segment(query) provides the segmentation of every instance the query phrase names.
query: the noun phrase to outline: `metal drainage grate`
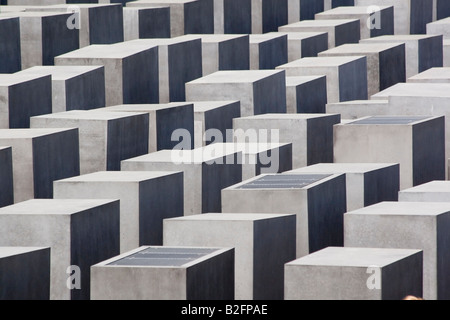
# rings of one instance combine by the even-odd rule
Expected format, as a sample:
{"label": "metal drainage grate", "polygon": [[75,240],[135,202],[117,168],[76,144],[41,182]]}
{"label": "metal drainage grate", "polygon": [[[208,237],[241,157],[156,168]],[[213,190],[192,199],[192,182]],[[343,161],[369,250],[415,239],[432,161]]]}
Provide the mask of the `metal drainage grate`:
{"label": "metal drainage grate", "polygon": [[155,247],[151,247],[121,259],[113,262],[107,265],[124,266],[169,266],[167,267],[176,266],[180,266],[205,256],[217,250],[215,249],[189,248],[175,248]]}
{"label": "metal drainage grate", "polygon": [[348,124],[367,125],[373,124],[376,125],[403,125],[410,124],[415,122],[424,120],[430,118],[428,117],[420,116],[402,117],[398,117],[378,116],[374,116],[372,117],[356,121],[350,123]]}
{"label": "metal drainage grate", "polygon": [[279,174],[275,175],[270,175],[262,177],[251,182],[241,186],[238,189],[290,189],[294,188],[299,189],[307,186],[318,181],[326,178],[332,175],[330,174],[304,174],[298,175]]}

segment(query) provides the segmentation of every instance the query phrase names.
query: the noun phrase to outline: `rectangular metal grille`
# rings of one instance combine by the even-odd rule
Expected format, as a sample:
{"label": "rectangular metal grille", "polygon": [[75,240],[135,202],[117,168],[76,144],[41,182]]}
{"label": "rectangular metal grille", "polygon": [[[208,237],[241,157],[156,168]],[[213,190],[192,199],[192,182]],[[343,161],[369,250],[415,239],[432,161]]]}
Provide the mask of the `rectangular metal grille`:
{"label": "rectangular metal grille", "polygon": [[241,186],[236,189],[294,189],[292,188],[299,189],[305,187],[320,180],[324,179],[332,175],[329,174],[300,174],[296,175],[280,174],[275,175],[268,175],[255,180],[251,182]]}

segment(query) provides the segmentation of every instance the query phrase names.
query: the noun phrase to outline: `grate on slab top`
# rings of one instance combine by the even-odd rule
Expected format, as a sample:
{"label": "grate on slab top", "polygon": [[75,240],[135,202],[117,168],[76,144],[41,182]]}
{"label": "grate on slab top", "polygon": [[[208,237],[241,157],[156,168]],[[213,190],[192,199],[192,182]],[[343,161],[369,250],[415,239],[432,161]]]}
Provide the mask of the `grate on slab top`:
{"label": "grate on slab top", "polygon": [[138,252],[108,264],[112,266],[157,266],[178,267],[203,257],[217,250],[218,249],[186,248],[175,248],[155,247],[151,247]]}
{"label": "grate on slab top", "polygon": [[298,175],[279,174],[275,175],[268,175],[252,181],[237,188],[238,189],[294,189],[292,188],[298,189],[303,188],[313,183],[331,176],[330,174],[304,174]]}

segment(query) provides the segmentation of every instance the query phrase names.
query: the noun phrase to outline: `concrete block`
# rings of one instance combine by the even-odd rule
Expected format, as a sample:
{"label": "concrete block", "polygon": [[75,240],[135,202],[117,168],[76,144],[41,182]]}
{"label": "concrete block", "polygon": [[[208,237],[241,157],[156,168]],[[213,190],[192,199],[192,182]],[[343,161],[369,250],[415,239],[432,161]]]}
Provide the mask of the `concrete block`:
{"label": "concrete block", "polygon": [[445,203],[419,202],[385,202],[344,214],[344,242],[346,247],[365,247],[419,249],[423,250],[423,297],[428,300],[442,299],[449,300],[450,277],[448,272],[450,259],[446,244],[450,240],[448,231],[450,220],[450,204]]}
{"label": "concrete block", "polygon": [[450,40],[443,40],[443,66],[446,67],[450,67]]}
{"label": "concrete block", "polygon": [[203,212],[220,212],[221,208],[221,191],[222,189],[235,184],[242,180],[242,166],[239,161],[242,157],[242,153],[233,151],[229,152],[220,144],[212,144],[205,147],[192,150],[164,150],[139,157],[130,159],[123,161],[121,167],[122,171],[183,171],[184,175],[184,214],[187,215],[199,214]]}
{"label": "concrete block", "polygon": [[249,139],[250,142],[267,143],[292,143],[292,148],[293,160],[292,165],[294,169],[317,163],[325,162],[333,162],[333,125],[340,123],[340,116],[331,114],[267,114],[258,116],[238,118],[233,120],[233,124],[235,132],[235,141],[243,142]]}
{"label": "concrete block", "polygon": [[357,19],[337,19],[333,20],[307,20],[283,26],[279,28],[280,32],[328,32],[328,47],[333,48],[348,43],[357,43],[360,39],[360,21]]}
{"label": "concrete block", "polygon": [[252,21],[252,34],[262,34],[270,32],[277,31],[279,27],[288,24],[288,0],[252,0],[251,5]]}
{"label": "concrete block", "polygon": [[250,179],[261,174],[274,173],[281,173],[292,169],[292,144],[290,143],[225,143],[224,146],[228,152],[242,152],[242,180]]}
{"label": "concrete block", "polygon": [[366,56],[367,60],[367,73],[368,95],[370,96],[379,92],[400,82],[406,82],[405,44],[383,43],[369,43],[365,44],[348,44],[319,53],[319,57],[344,56]]}
{"label": "concrete block", "polygon": [[364,56],[340,56],[338,57],[319,57],[299,59],[284,65],[277,67],[278,70],[285,70],[287,76],[319,76],[326,75],[327,81],[327,102],[332,103],[353,100],[364,100],[368,98],[367,67],[367,58]]}
{"label": "concrete block", "polygon": [[288,50],[287,35],[282,35],[275,33],[269,33],[271,34],[255,35],[250,35],[250,69],[254,70],[273,69],[278,66],[288,62]]}
{"label": "concrete block", "polygon": [[193,40],[201,38],[202,54],[202,64],[203,76],[222,70],[249,70],[250,66],[250,58],[249,35],[193,35],[189,36],[184,36],[183,39],[189,39]]}
{"label": "concrete block", "polygon": [[124,40],[127,41],[136,39],[155,38],[171,38],[170,19],[170,6],[161,6],[159,7],[129,7],[123,8],[124,24]]}
{"label": "concrete block", "polygon": [[406,202],[450,202],[450,181],[432,181],[427,183],[407,189],[403,190],[399,193],[399,201]]}
{"label": "concrete block", "polygon": [[[176,130],[180,129],[185,131],[190,134],[189,141],[189,149],[194,148],[194,141],[195,137],[194,126],[194,108],[193,103],[181,103],[155,104],[149,104],[143,105],[135,104],[114,106],[101,109],[103,111],[119,112],[146,113],[149,115],[148,153],[166,149],[173,149],[178,145],[179,141],[173,138],[173,134],[176,134]],[[183,142],[188,143],[188,141]]]}
{"label": "concrete block", "polygon": [[116,105],[126,103],[159,103],[159,97],[158,52],[158,47],[152,47],[144,50],[133,46],[120,45],[92,45],[60,56],[55,59],[55,65],[87,65],[92,66],[103,65],[105,69],[106,97],[106,106]]}
{"label": "concrete block", "polygon": [[140,0],[127,3],[127,7],[143,7],[166,6],[170,6],[170,14],[171,36],[176,37],[187,34],[214,34],[214,0]]}
{"label": "concrete block", "polygon": [[252,34],[252,0],[214,0],[214,34]]}
{"label": "concrete block", "polygon": [[394,6],[394,10],[395,14],[394,19],[394,24],[395,34],[403,35],[414,34],[426,34],[426,27],[427,23],[431,22],[433,17],[433,1],[425,0],[355,0],[355,6]]}
{"label": "concrete block", "polygon": [[70,13],[71,15],[66,22],[66,28],[71,30],[75,29],[79,29],[79,48],[95,44],[110,44],[124,41],[124,18],[122,4],[114,3],[92,3],[87,3],[83,0],[84,3],[77,3],[77,1],[68,1],[76,3],[64,4],[59,4],[40,6],[28,6],[25,12],[51,12]]}
{"label": "concrete block", "polygon": [[268,113],[286,113],[286,87],[285,72],[282,70],[252,70],[250,71],[219,71],[215,73],[190,82],[186,84],[186,101],[239,100],[241,103],[241,116],[247,116]]}
{"label": "concrete block", "polygon": [[426,28],[427,32],[425,33],[432,35],[443,35],[444,39],[450,39],[450,30],[449,32],[450,24],[450,18],[444,18],[446,19],[439,20],[434,22],[428,23]]}
{"label": "concrete block", "polygon": [[284,264],[295,259],[296,216],[292,214],[287,215],[279,214],[205,214],[164,220],[164,246],[171,246],[230,247],[235,247],[235,300],[278,300],[283,299],[284,275]]}
{"label": "concrete block", "polygon": [[79,153],[80,159],[80,170],[82,174],[108,170],[120,171],[120,162],[125,159],[145,154],[148,152],[148,131],[149,125],[148,114],[143,113],[117,112],[106,112],[98,111],[94,112],[86,111],[70,111],[47,115],[31,118],[31,128],[78,128],[80,149]]}
{"label": "concrete block", "polygon": [[6,17],[19,17],[20,25],[21,69],[26,69],[33,66],[50,65],[54,65],[54,58],[62,54],[75,50],[79,48],[79,29],[67,29],[67,20],[71,17],[72,13],[44,12],[13,12],[1,14]]}
{"label": "concrete block", "polygon": [[423,254],[422,250],[401,249],[357,248],[344,247],[346,248],[330,247],[286,264],[285,269],[285,300],[401,300],[409,295],[422,297],[422,276]]}
{"label": "concrete block", "polygon": [[[339,124],[334,127],[334,162],[339,163],[368,163],[386,162],[400,164],[400,190],[431,181],[445,179],[445,120],[443,116],[438,117],[422,116],[374,116],[351,121],[346,124]],[[427,143],[433,140],[433,144]]]}
{"label": "concrete block", "polygon": [[327,97],[326,76],[299,76],[295,77],[286,77],[286,91],[287,113],[325,113],[326,111]]}
{"label": "concrete block", "polygon": [[394,35],[394,6],[356,6],[352,7],[346,6],[344,7],[338,7],[315,15],[315,20],[332,19],[360,19],[360,37],[363,39],[385,35]]}
{"label": "concrete block", "polygon": [[39,76],[43,76],[50,75],[52,82],[52,113],[74,110],[86,110],[105,107],[105,78],[103,66],[36,66],[22,71],[23,74],[27,74]]}
{"label": "concrete block", "polygon": [[210,144],[214,142],[223,142],[227,141],[228,134],[227,130],[233,130],[233,118],[240,118],[240,101],[206,101],[204,102],[193,102],[194,106],[194,144],[196,149]]}
{"label": "concrete block", "polygon": [[336,103],[331,103],[327,104],[326,109],[326,113],[331,113],[340,114],[342,119],[356,119],[365,117],[369,116],[380,115],[388,115],[392,113],[395,114],[395,110],[391,112],[391,109],[387,100],[355,100],[351,101]]}
{"label": "concrete block", "polygon": [[119,171],[115,172],[98,172],[67,179],[55,181],[54,186],[54,199],[120,199],[120,251],[123,253],[143,245],[162,245],[162,219],[183,216],[183,174],[179,172],[126,172]]}
{"label": "concrete block", "polygon": [[0,207],[8,206],[14,203],[13,178],[13,172],[12,151],[11,147],[0,147]]}
{"label": "concrete block", "polygon": [[50,76],[31,75],[26,73],[19,72],[14,74],[0,74],[0,129],[17,128],[29,128],[30,124],[30,117],[37,115],[47,114],[52,112],[52,85]]}
{"label": "concrete block", "polygon": [[[450,84],[442,83],[407,83],[405,84],[398,84],[379,93],[373,96],[372,99],[380,101],[387,100],[389,104],[389,109],[390,114],[397,114],[417,116],[440,116],[445,115],[447,119],[450,115],[449,111],[447,107],[450,102]],[[446,159],[450,157],[450,133],[449,126],[446,125],[445,134],[446,148],[445,154]]]}
{"label": "concrete block", "polygon": [[320,174],[298,174],[286,173],[273,175],[261,175],[238,184],[222,190],[222,212],[243,213],[281,213],[288,214],[295,213],[297,217],[296,230],[297,237],[296,244],[296,258],[301,257],[329,246],[343,246],[343,215],[346,211],[346,181],[344,175]]}
{"label": "concrete block", "polygon": [[26,247],[0,247],[0,300],[4,301],[15,300],[49,300],[50,296],[50,248]]}
{"label": "concrete block", "polygon": [[[119,200],[71,200],[37,199],[27,201],[0,209],[0,246],[42,246],[51,248],[50,270],[50,300],[88,300],[90,296],[90,266],[119,254]],[[74,276],[72,284],[74,289],[67,285],[69,277],[68,272]]]}
{"label": "concrete block", "polygon": [[303,20],[314,20],[315,14],[324,11],[324,0],[288,0],[288,22],[289,24],[297,22]]}
{"label": "concrete block", "polygon": [[159,103],[178,102],[186,100],[185,88],[185,84],[190,81],[202,77],[202,45],[199,37],[184,36],[170,39],[140,39],[127,42],[117,45],[121,47],[129,47],[140,48],[143,50],[148,50],[157,46],[158,51],[159,69]]}
{"label": "concrete block", "polygon": [[92,266],[91,273],[92,300],[234,300],[234,248],[217,249],[213,248],[161,247],[141,247],[108,260]]}
{"label": "concrete block", "polygon": [[409,78],[407,81],[409,83],[450,83],[450,68],[432,68],[415,76]]}
{"label": "concrete block", "polygon": [[70,177],[80,175],[78,129],[0,129],[0,145],[12,146],[14,193],[14,199],[16,203],[35,198],[53,198],[53,181]]}
{"label": "concrete block", "polygon": [[[12,73],[17,72],[21,70],[21,61],[20,38],[20,23],[18,17],[0,17],[0,37],[1,41],[0,52],[0,73]],[[3,6],[2,8],[0,10],[3,10]]]}
{"label": "concrete block", "polygon": [[443,67],[443,57],[440,52],[443,52],[443,46],[442,35],[396,35],[392,36],[384,36],[368,39],[361,40],[361,43],[390,42],[400,43],[399,42],[405,43],[406,71],[406,79],[433,67]]}
{"label": "concrete block", "polygon": [[399,164],[365,163],[320,163],[286,172],[286,174],[345,174],[346,178],[346,183],[347,211],[351,211],[384,201],[397,201],[400,188],[400,168]]}
{"label": "concrete block", "polygon": [[316,57],[320,51],[324,51],[328,49],[328,32],[278,32],[275,34],[283,35],[287,35],[288,39],[288,63],[305,57]]}

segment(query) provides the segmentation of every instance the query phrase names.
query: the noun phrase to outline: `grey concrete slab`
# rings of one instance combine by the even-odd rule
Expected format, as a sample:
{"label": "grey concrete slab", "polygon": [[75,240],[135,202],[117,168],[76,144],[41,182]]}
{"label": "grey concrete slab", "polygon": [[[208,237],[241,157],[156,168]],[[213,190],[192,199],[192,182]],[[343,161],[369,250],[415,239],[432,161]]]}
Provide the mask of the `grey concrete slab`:
{"label": "grey concrete slab", "polygon": [[427,32],[425,33],[432,35],[439,35],[439,34],[443,35],[444,39],[450,39],[450,30],[449,32],[450,24],[450,18],[446,18],[434,22],[428,23],[426,28]]}
{"label": "grey concrete slab", "polygon": [[184,36],[183,39],[201,39],[202,53],[202,64],[203,76],[222,70],[250,70],[250,56],[249,35],[222,35],[216,34],[214,35],[198,35]]}
{"label": "grey concrete slab", "polygon": [[344,56],[366,56],[367,60],[367,73],[368,95],[370,96],[379,92],[400,82],[406,82],[406,69],[405,44],[383,43],[366,43],[362,44],[347,44],[319,53],[319,57]]}
{"label": "grey concrete slab", "polygon": [[[119,200],[72,200],[38,199],[27,201],[0,209],[0,246],[42,246],[51,248],[50,269],[50,300],[88,300],[90,296],[90,267],[95,264],[117,255],[119,251]],[[67,285],[69,277],[68,272],[75,275],[71,284],[77,286],[72,289]],[[77,266],[73,274],[72,267]]]}
{"label": "grey concrete slab", "polygon": [[422,297],[422,279],[423,251],[409,249],[349,248],[330,247],[285,264],[285,300],[401,300],[409,295]]}
{"label": "grey concrete slab", "polygon": [[315,14],[324,11],[324,0],[288,0],[288,23],[294,23],[303,20],[314,20]]}
{"label": "grey concrete slab", "polygon": [[[0,73],[12,73],[17,72],[21,70],[21,60],[20,37],[20,22],[18,17],[4,17],[0,16],[0,37],[1,41],[0,50]],[[4,7],[0,8],[0,12],[4,9],[2,8]]]}
{"label": "grey concrete slab", "polygon": [[241,116],[247,116],[268,113],[282,113],[286,112],[286,87],[285,72],[282,70],[252,70],[248,71],[220,71],[190,82],[186,84],[186,101],[239,100],[241,103]]}
{"label": "grey concrete slab", "polygon": [[450,40],[443,40],[443,66],[446,67],[450,67]]}
{"label": "grey concrete slab", "polygon": [[229,247],[235,247],[235,300],[278,300],[283,299],[284,275],[284,264],[295,259],[295,215],[271,214],[205,214],[164,220],[164,246],[172,246]]}
{"label": "grey concrete slab", "polygon": [[221,189],[242,181],[242,166],[240,162],[243,153],[239,152],[226,150],[222,144],[212,144],[205,147],[192,150],[181,150],[178,147],[173,150],[164,150],[148,154],[143,156],[122,161],[121,171],[184,171],[184,214],[187,215],[199,214],[203,212],[220,212],[221,204]]}
{"label": "grey concrete slab", "polygon": [[46,115],[31,118],[31,128],[78,128],[80,149],[79,153],[80,159],[80,170],[82,174],[91,173],[98,171],[112,170],[115,171],[120,170],[120,162],[125,159],[142,155],[148,153],[148,136],[149,120],[148,114],[143,113],[117,112],[105,112],[96,110],[95,112],[89,111],[71,111]]}
{"label": "grey concrete slab", "polygon": [[326,113],[327,95],[327,89],[326,76],[298,76],[296,77],[286,77],[286,89],[287,113]]}
{"label": "grey concrete slab", "polygon": [[354,100],[363,100],[368,98],[367,67],[367,58],[364,56],[340,56],[338,57],[317,57],[300,59],[278,67],[277,70],[285,70],[287,76],[319,76],[326,75],[327,81],[327,99],[328,103],[333,103]]}
{"label": "grey concrete slab", "polygon": [[158,47],[150,47],[146,49],[133,46],[121,45],[92,45],[78,50],[73,51],[55,58],[55,65],[91,65],[89,66],[103,65],[105,69],[106,93],[106,106],[116,105],[126,103],[159,103]]}
{"label": "grey concrete slab", "polygon": [[274,175],[260,175],[256,177],[222,190],[222,212],[239,213],[283,213],[288,214],[295,213],[297,217],[296,230],[297,237],[296,244],[296,257],[298,258],[329,246],[343,246],[343,215],[346,211],[346,181],[345,175],[319,174],[286,173]]}
{"label": "grey concrete slab", "polygon": [[195,148],[199,148],[215,142],[227,142],[229,130],[233,130],[233,118],[240,118],[240,101],[204,101],[202,102],[192,102],[194,106],[194,144]]}
{"label": "grey concrete slab", "polygon": [[443,52],[443,46],[442,35],[395,35],[393,36],[381,36],[379,37],[361,40],[361,43],[390,42],[397,42],[405,43],[406,69],[406,77],[408,78],[433,67],[443,67],[443,57],[440,52]]}
{"label": "grey concrete slab", "polygon": [[224,147],[231,152],[233,151],[238,152],[242,152],[242,180],[250,179],[261,174],[276,173],[281,173],[292,169],[292,143],[232,143],[225,143]]}
{"label": "grey concrete slab", "polygon": [[280,32],[280,31],[275,34],[287,35],[288,39],[288,62],[291,62],[295,60],[300,59],[304,57],[316,57],[320,51],[324,51],[328,49],[328,32]]}
{"label": "grey concrete slab", "polygon": [[37,247],[0,247],[0,299],[4,301],[19,300],[49,300],[50,296],[50,247],[45,247],[41,248]]}
{"label": "grey concrete slab", "polygon": [[171,36],[175,37],[187,34],[210,34],[214,33],[214,0],[140,0],[127,3],[127,7],[143,7],[166,6],[170,7]]}
{"label": "grey concrete slab", "polygon": [[0,74],[0,129],[17,128],[29,128],[30,124],[30,117],[38,115],[47,114],[52,112],[52,88],[51,77],[48,75],[33,75],[21,72],[11,74]]}
{"label": "grey concrete slab", "polygon": [[252,0],[214,0],[214,34],[252,34]]}
{"label": "grey concrete slab", "polygon": [[262,34],[278,30],[278,27],[288,24],[288,0],[251,0],[252,28],[252,34]]}
{"label": "grey concrete slab", "polygon": [[448,299],[450,278],[448,272],[450,259],[446,244],[449,240],[448,230],[450,221],[450,207],[449,203],[415,202],[385,202],[344,214],[344,243],[346,247],[364,247],[418,249],[423,250],[423,297],[428,300],[443,299]]}
{"label": "grey concrete slab", "polygon": [[[444,116],[437,117],[423,116],[375,116],[354,120],[348,123],[334,126],[334,162],[339,163],[368,163],[384,162],[400,163],[400,190],[434,180],[445,180],[445,121]],[[427,143],[433,140],[433,144]]]}
{"label": "grey concrete slab", "polygon": [[52,113],[74,110],[86,110],[104,107],[106,102],[105,99],[105,78],[103,66],[36,66],[22,71],[23,74],[27,74],[39,76],[43,76],[50,75],[52,82]]}
{"label": "grey concrete slab", "polygon": [[360,19],[360,33],[361,39],[363,39],[385,35],[394,35],[394,6],[356,6],[352,7],[346,6],[344,7],[338,7],[315,15],[315,19],[319,20],[328,19]]}
{"label": "grey concrete slab", "polygon": [[406,202],[450,202],[450,181],[432,181],[427,183],[407,189],[403,190],[399,193],[399,201]]}
{"label": "grey concrete slab", "polygon": [[6,147],[0,146],[0,207],[8,206],[14,203],[13,174],[13,170],[12,151],[11,147]]}
{"label": "grey concrete slab", "polygon": [[12,146],[13,173],[14,189],[14,199],[16,203],[35,198],[53,198],[53,181],[70,177],[80,175],[78,129],[70,128],[72,129],[0,129],[0,145]]}
{"label": "grey concrete slab", "polygon": [[394,10],[395,14],[394,19],[394,24],[395,34],[399,34],[403,35],[408,34],[426,34],[426,24],[432,21],[433,17],[433,1],[425,0],[355,0],[355,6],[394,6]]}
{"label": "grey concrete slab", "polygon": [[326,107],[326,112],[331,113],[340,114],[342,119],[352,120],[369,116],[380,115],[384,115],[395,114],[395,111],[391,109],[387,100],[355,100],[351,101],[336,103],[328,103]]}
{"label": "grey concrete slab", "polygon": [[254,35],[250,35],[250,70],[256,70],[273,69],[278,66],[288,62],[288,42],[287,35],[284,35],[276,33],[268,33],[270,34]]}
{"label": "grey concrete slab", "polygon": [[262,143],[292,143],[293,160],[292,165],[294,169],[317,163],[325,162],[333,162],[333,125],[340,123],[340,116],[335,114],[267,114],[263,115],[233,119],[233,125],[235,132],[234,141],[241,142],[248,141]]}
{"label": "grey concrete slab", "polygon": [[286,172],[286,174],[345,174],[346,178],[346,185],[347,211],[355,210],[367,206],[384,201],[397,201],[400,188],[400,164],[366,163],[320,163]]}
{"label": "grey concrete slab", "polygon": [[95,265],[91,269],[92,300],[234,300],[234,248],[205,248],[183,247],[150,247],[144,246]]}
{"label": "grey concrete slab", "polygon": [[407,81],[409,83],[450,83],[450,68],[432,68],[415,76],[408,78]]}
{"label": "grey concrete slab", "polygon": [[149,122],[148,153],[166,149],[172,149],[177,146],[179,142],[173,135],[179,129],[184,130],[191,135],[188,141],[183,141],[189,144],[189,149],[194,148],[194,141],[196,137],[194,126],[194,107],[193,103],[187,102],[177,102],[179,103],[156,104],[146,104],[142,105],[138,104],[119,105],[100,109],[101,111],[143,113],[148,113],[149,117]]}
{"label": "grey concrete slab", "polygon": [[283,26],[278,29],[281,32],[328,32],[328,47],[331,48],[347,43],[357,43],[360,39],[360,19],[330,19],[328,20],[306,20]]}
{"label": "grey concrete slab", "polygon": [[98,1],[94,3],[88,3],[84,0],[83,3],[76,3],[62,4],[58,4],[42,6],[28,6],[25,12],[53,12],[70,13],[71,15],[68,19],[66,24],[68,29],[79,29],[79,46],[80,48],[94,44],[110,44],[124,41],[124,18],[122,4],[116,3],[98,3]]}
{"label": "grey concrete slab", "polygon": [[159,103],[177,102],[186,101],[185,84],[202,76],[202,46],[200,38],[188,36],[166,39],[141,39],[130,41],[116,45],[121,47],[138,48],[144,50],[148,50],[156,46],[158,50],[159,94]]}
{"label": "grey concrete slab", "polygon": [[20,27],[21,68],[24,69],[34,66],[47,65],[54,65],[54,58],[62,54],[75,50],[79,48],[79,29],[67,29],[67,20],[71,17],[72,13],[44,12],[12,12],[2,14],[2,16],[9,17],[19,17]]}
{"label": "grey concrete slab", "polygon": [[120,249],[121,253],[131,250],[143,245],[162,245],[162,219],[183,216],[183,174],[179,172],[144,172],[122,171],[110,172],[98,172],[62,180],[54,181],[54,199],[120,199]]}
{"label": "grey concrete slab", "polygon": [[155,38],[170,38],[171,34],[170,23],[170,6],[160,6],[158,7],[127,7],[123,8],[124,24],[124,40],[127,41],[136,39]]}

